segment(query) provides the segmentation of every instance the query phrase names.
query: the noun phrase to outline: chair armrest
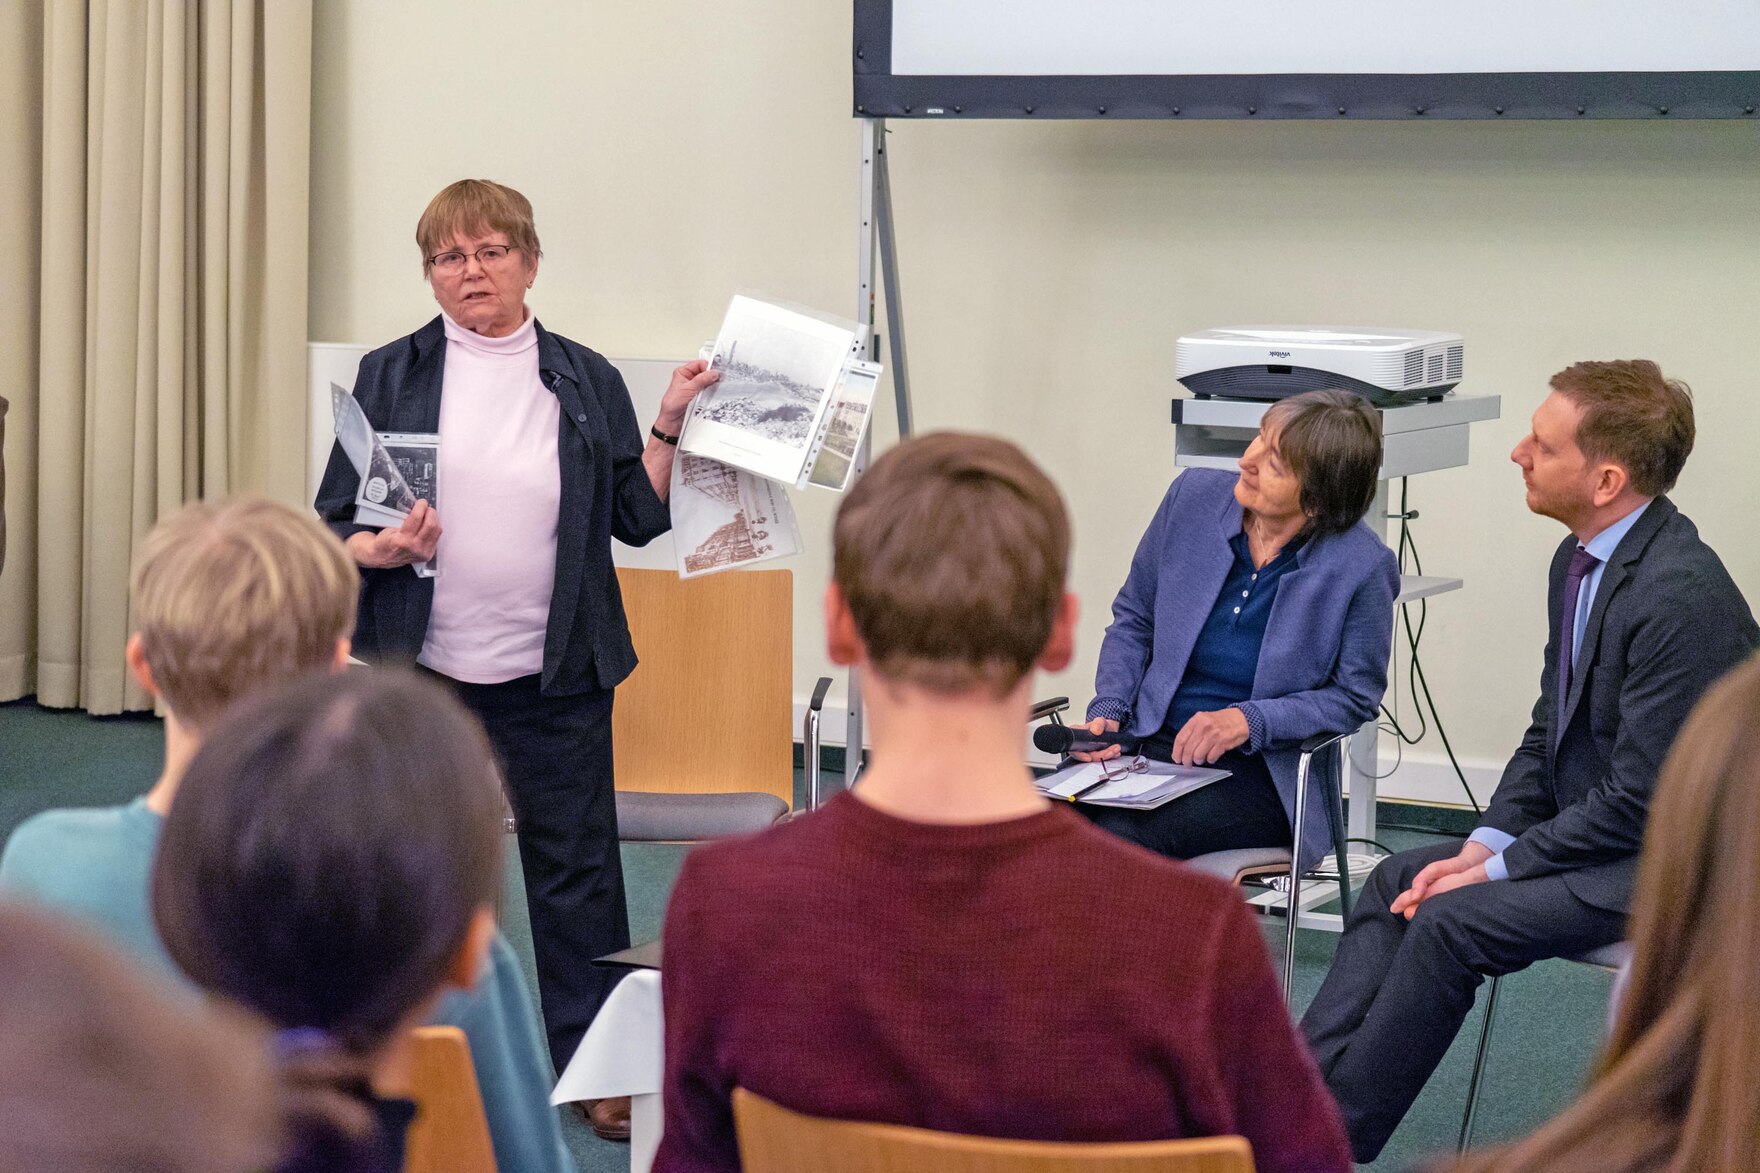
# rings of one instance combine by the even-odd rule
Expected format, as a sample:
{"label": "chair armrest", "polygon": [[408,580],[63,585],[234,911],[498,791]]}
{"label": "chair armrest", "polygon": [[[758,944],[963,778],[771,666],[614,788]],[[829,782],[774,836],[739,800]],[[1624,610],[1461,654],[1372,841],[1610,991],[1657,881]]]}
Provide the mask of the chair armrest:
{"label": "chair armrest", "polygon": [[1053,697],[1044,699],[1034,703],[1028,717],[1029,722],[1036,721],[1049,717],[1053,717],[1069,708],[1069,697]]}
{"label": "chair armrest", "polygon": [[1301,754],[1309,756],[1316,754],[1336,743],[1352,736],[1355,730],[1338,733],[1323,733],[1315,735],[1304,740],[1301,746]]}
{"label": "chair armrest", "polygon": [[832,683],[830,677],[820,677],[817,682],[803,720],[802,737],[803,760],[807,810],[816,809],[820,801],[821,774],[822,770],[820,725],[825,697]]}

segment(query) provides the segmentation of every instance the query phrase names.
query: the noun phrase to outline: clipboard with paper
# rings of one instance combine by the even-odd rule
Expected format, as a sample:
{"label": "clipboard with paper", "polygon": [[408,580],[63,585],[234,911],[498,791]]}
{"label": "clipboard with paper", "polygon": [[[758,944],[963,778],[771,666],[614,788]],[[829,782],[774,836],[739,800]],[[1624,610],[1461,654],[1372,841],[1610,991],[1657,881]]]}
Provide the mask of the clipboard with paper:
{"label": "clipboard with paper", "polygon": [[[431,433],[377,433],[352,395],[334,382],[330,386],[336,438],[360,478],[355,497],[355,523],[390,528],[401,525],[420,499],[437,508],[437,467],[439,435]],[[414,564],[414,571],[424,578],[436,573],[432,561]]]}
{"label": "clipboard with paper", "polygon": [[1104,762],[1069,762],[1052,773],[1036,779],[1036,785],[1045,796],[1066,801],[1141,810],[1154,809],[1230,775],[1229,771],[1205,767],[1191,767],[1139,757],[1133,761],[1120,757]]}

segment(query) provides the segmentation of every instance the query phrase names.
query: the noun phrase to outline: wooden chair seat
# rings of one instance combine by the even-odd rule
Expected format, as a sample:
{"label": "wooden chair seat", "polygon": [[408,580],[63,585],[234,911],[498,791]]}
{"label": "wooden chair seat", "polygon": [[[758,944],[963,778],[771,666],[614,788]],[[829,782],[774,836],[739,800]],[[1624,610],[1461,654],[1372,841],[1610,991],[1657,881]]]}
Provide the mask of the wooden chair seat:
{"label": "wooden chair seat", "polygon": [[739,1087],[733,1091],[733,1106],[742,1164],[747,1173],[922,1173],[1255,1173],[1249,1142],[1240,1136],[1124,1143],[1070,1143],[974,1137],[903,1126],[821,1119],[796,1113]]}

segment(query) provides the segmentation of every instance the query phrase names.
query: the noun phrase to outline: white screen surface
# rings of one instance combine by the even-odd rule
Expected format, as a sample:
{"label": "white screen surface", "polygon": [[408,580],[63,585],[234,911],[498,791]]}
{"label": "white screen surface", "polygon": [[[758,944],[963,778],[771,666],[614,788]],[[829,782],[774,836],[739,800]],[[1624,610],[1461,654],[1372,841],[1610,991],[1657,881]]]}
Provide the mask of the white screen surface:
{"label": "white screen surface", "polygon": [[1760,69],[1760,0],[1301,0],[902,0],[892,0],[892,74],[928,76],[1528,73],[1659,71],[1740,71]]}

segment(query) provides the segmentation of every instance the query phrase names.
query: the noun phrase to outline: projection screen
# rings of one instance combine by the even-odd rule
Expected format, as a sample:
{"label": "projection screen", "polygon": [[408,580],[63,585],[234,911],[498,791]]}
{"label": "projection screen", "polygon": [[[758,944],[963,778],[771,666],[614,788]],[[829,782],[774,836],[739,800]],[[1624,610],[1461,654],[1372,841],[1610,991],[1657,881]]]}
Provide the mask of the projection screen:
{"label": "projection screen", "polygon": [[1753,117],[1760,102],[1760,0],[1040,0],[855,0],[854,98],[857,115],[890,117],[1209,118],[1698,118]]}

